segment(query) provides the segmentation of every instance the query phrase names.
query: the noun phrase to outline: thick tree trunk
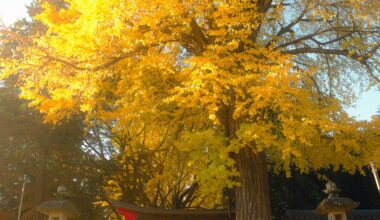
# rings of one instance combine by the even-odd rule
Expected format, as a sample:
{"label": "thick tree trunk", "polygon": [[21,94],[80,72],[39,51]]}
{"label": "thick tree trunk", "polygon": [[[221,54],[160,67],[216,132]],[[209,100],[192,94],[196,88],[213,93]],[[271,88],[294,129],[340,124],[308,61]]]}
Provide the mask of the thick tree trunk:
{"label": "thick tree trunk", "polygon": [[265,152],[254,153],[251,148],[247,147],[239,151],[236,157],[236,165],[240,172],[240,180],[241,186],[236,188],[236,220],[271,220],[271,213],[269,191],[268,178]]}
{"label": "thick tree trunk", "polygon": [[[272,220],[271,213],[269,187],[266,159],[265,152],[256,153],[252,152],[252,147],[248,146],[240,150],[237,154],[230,155],[236,161],[236,167],[240,173],[240,186],[235,188],[235,200],[236,220]],[[224,127],[225,136],[232,139],[236,136],[236,131],[238,130],[239,124],[237,120],[235,120],[233,116],[235,103],[235,92],[231,89],[229,90],[230,96],[230,103],[220,110],[220,117]]]}

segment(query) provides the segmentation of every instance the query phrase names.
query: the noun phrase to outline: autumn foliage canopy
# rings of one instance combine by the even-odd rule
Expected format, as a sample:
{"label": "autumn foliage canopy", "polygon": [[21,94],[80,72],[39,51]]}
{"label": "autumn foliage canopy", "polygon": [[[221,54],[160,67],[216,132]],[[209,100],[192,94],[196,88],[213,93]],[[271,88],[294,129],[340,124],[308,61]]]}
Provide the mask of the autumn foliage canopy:
{"label": "autumn foliage canopy", "polygon": [[272,169],[288,171],[294,165],[302,172],[329,166],[354,171],[363,167],[376,155],[376,123],[358,122],[348,116],[343,107],[351,103],[358,85],[373,85],[378,82],[379,13],[379,1],[350,0],[344,1],[296,0],[292,1],[238,0],[67,0],[58,7],[48,1],[41,1],[43,10],[33,18],[44,25],[45,30],[30,36],[8,34],[9,40],[19,42],[13,55],[1,60],[2,78],[20,72],[19,84],[22,97],[30,101],[30,105],[44,113],[46,122],[56,123],[76,115],[81,115],[89,126],[94,120],[110,125],[114,134],[131,137],[124,147],[135,146],[150,151],[170,150],[161,173],[147,185],[170,180],[180,171],[176,161],[187,161],[184,165],[188,173],[185,185],[197,181],[205,196],[212,194],[219,200],[223,188],[239,185],[235,154],[248,147],[255,154],[263,151]]}

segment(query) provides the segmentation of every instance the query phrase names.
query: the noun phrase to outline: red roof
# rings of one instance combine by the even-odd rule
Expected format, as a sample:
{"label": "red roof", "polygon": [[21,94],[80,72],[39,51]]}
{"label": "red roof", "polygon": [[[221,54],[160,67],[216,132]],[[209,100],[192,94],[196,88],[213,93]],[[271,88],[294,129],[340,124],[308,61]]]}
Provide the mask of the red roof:
{"label": "red roof", "polygon": [[191,209],[171,210],[159,208],[140,207],[130,204],[122,202],[115,201],[110,203],[116,208],[120,215],[124,216],[125,220],[137,220],[137,216],[139,220],[234,220],[234,213],[223,210],[198,209]]}

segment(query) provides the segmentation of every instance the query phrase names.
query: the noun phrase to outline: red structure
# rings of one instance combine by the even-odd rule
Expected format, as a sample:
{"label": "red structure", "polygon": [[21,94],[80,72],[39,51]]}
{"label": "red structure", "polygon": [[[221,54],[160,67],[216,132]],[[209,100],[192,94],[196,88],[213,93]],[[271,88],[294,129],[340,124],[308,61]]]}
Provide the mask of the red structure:
{"label": "red structure", "polygon": [[117,212],[124,217],[124,220],[136,220],[138,216],[138,214],[132,211],[127,210],[122,208],[117,208]]}
{"label": "red structure", "polygon": [[[135,206],[127,203],[119,202],[112,202],[112,204],[116,209],[120,215],[124,216],[124,220],[234,220],[235,215],[227,211],[221,210],[170,210],[154,208],[144,208]],[[326,216],[316,214],[314,210],[289,210],[283,217],[284,220],[325,220]],[[348,215],[348,220],[380,220],[380,210],[352,210]]]}
{"label": "red structure", "polygon": [[116,209],[120,215],[124,216],[124,220],[232,220],[236,218],[233,212],[229,212],[225,210],[214,210],[202,209],[194,210],[196,209],[190,210],[192,209],[186,210],[170,210],[158,208],[146,208],[140,207],[123,202],[119,202],[115,201],[116,202],[111,202]]}

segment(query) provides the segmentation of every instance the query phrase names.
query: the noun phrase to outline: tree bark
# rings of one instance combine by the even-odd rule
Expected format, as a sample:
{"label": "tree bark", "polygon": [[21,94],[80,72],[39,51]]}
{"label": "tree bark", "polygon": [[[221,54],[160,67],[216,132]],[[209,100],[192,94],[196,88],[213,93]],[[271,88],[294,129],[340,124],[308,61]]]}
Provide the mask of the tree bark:
{"label": "tree bark", "polygon": [[[264,151],[259,153],[254,153],[250,146],[246,146],[245,148],[241,149],[238,153],[229,155],[236,161],[236,167],[240,174],[239,182],[240,186],[235,188],[235,202],[236,220],[272,220],[271,213],[269,187],[266,159],[266,155]],[[231,89],[229,90],[230,96],[230,102],[228,105],[221,109],[220,113],[224,128],[225,136],[231,139],[235,137],[240,123],[234,119],[233,115],[235,103],[235,92]]]}
{"label": "tree bark", "polygon": [[236,164],[240,174],[240,186],[235,189],[236,197],[236,220],[272,220],[271,215],[270,200],[268,178],[265,152],[254,153],[250,147],[246,147],[240,150],[236,157]]}
{"label": "tree bark", "polygon": [[[36,178],[34,188],[34,205],[36,206],[43,202],[45,194],[46,186],[46,176],[47,172],[46,168],[48,153],[48,147],[44,146],[43,147],[41,154],[41,160],[36,174]],[[44,216],[40,213],[34,210],[32,220],[43,220]]]}

